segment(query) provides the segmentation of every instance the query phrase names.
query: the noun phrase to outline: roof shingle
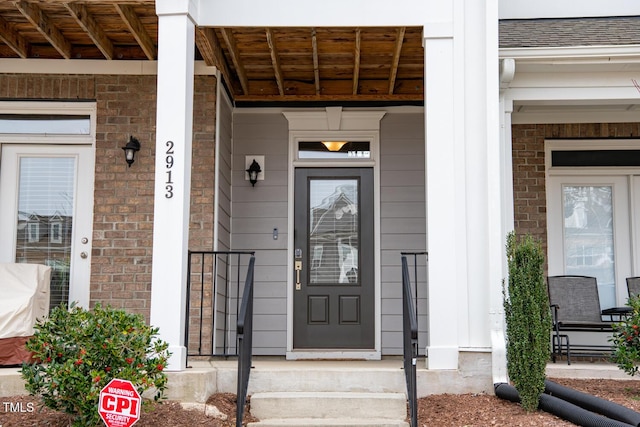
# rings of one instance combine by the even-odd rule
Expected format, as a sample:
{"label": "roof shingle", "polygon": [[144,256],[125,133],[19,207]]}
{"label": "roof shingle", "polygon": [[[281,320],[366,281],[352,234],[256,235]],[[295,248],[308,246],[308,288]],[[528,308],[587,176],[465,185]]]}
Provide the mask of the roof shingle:
{"label": "roof shingle", "polygon": [[623,17],[569,18],[501,20],[499,24],[499,43],[501,48],[524,47],[553,47],[586,46],[635,45],[640,43],[640,16],[627,16]]}

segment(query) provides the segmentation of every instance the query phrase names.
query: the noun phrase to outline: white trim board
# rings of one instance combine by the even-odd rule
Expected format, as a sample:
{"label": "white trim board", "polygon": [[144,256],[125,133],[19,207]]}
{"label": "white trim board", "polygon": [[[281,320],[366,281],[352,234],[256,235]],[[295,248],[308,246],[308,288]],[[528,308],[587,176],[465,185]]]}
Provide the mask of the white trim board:
{"label": "white trim board", "polygon": [[[157,61],[117,61],[95,60],[72,60],[40,59],[3,59],[0,63],[0,73],[41,74],[63,74],[86,75],[157,75]],[[216,66],[208,66],[202,61],[195,61],[194,75],[215,75],[217,70]]]}

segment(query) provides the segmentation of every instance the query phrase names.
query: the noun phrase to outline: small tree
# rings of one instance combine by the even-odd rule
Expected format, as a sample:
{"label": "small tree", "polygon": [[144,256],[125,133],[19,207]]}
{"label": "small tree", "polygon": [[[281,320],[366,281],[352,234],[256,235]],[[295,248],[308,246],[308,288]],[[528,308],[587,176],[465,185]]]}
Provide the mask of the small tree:
{"label": "small tree", "polygon": [[503,286],[507,339],[507,366],[510,378],[519,394],[522,407],[529,412],[537,409],[540,396],[544,391],[545,371],[550,355],[550,335],[552,324],[548,297],[544,277],[544,254],[540,244],[529,235],[519,239],[513,232],[508,235],[506,248],[509,274],[508,286]]}
{"label": "small tree", "polygon": [[610,340],[613,344],[614,349],[612,356],[613,362],[617,364],[619,368],[629,375],[633,376],[638,373],[640,361],[640,296],[633,296],[629,298],[628,303],[632,310],[630,314],[625,319],[619,323],[615,324],[613,334]]}
{"label": "small tree", "polygon": [[33,354],[33,363],[23,364],[21,372],[28,393],[41,397],[45,406],[74,415],[73,426],[95,426],[101,424],[98,409],[99,392],[113,378],[130,380],[140,393],[151,388],[155,389],[154,401],[161,399],[167,384],[167,378],[163,370],[169,357],[168,344],[155,338],[159,330],[146,325],[142,317],[119,310],[97,306],[92,312],[73,305],[68,311],[63,305],[53,309],[46,321],[36,323],[34,336],[28,340],[26,346]]}

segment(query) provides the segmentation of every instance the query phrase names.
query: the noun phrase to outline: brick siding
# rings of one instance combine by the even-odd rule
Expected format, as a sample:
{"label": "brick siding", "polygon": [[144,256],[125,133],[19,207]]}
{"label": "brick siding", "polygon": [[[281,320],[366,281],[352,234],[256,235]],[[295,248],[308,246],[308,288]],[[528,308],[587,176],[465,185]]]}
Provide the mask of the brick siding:
{"label": "brick siding", "polygon": [[[6,100],[27,100],[96,101],[97,107],[94,219],[91,284],[91,305],[98,303],[107,304],[141,314],[148,320],[150,308],[154,187],[156,98],[156,76],[98,75],[7,75],[0,75],[0,98]],[[216,79],[210,76],[195,76],[191,208],[189,248],[197,250],[211,250],[213,246],[213,204]],[[121,147],[127,142],[130,134],[141,140],[141,147],[131,168],[127,167]]]}

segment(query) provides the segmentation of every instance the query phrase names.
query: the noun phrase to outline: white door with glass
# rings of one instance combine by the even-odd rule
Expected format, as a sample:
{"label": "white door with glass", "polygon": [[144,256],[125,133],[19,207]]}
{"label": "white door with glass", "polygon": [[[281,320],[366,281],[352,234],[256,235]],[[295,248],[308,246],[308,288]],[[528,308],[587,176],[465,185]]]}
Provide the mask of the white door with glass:
{"label": "white door with glass", "polygon": [[93,200],[94,149],[90,146],[80,145],[68,145],[2,144],[1,148],[0,179],[0,262],[36,263],[52,266],[51,293],[51,306],[75,301],[88,308],[91,259]]}
{"label": "white door with glass", "polygon": [[629,189],[629,176],[579,176],[562,175],[549,177],[547,182],[548,228],[548,275],[577,275],[592,276],[597,278],[599,296],[602,309],[623,305],[627,302],[626,278],[632,275],[632,256],[633,252],[630,228],[636,219]]}

